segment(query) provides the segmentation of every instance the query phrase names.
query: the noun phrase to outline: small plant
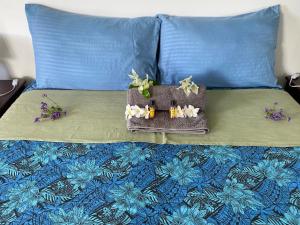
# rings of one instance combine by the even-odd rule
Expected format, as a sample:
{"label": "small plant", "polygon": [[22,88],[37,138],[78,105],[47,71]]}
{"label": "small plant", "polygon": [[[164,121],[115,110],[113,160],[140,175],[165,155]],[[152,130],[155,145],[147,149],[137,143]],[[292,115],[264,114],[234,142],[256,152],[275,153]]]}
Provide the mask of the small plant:
{"label": "small plant", "polygon": [[148,74],[146,74],[146,79],[142,80],[139,75],[138,75],[134,69],[133,68],[131,74],[129,74],[129,76],[132,80],[132,81],[129,86],[129,89],[134,88],[138,88],[139,93],[143,95],[146,98],[150,98],[151,96],[149,89],[150,87],[155,85],[157,84],[156,81],[152,80],[151,81],[148,77]]}
{"label": "small plant", "polygon": [[286,114],[282,108],[278,109],[277,108],[278,103],[276,102],[274,102],[272,107],[266,107],[265,110],[265,118],[270,120],[277,121],[287,120],[290,121],[291,119],[291,117]]}
{"label": "small plant", "polygon": [[46,94],[43,94],[42,97],[47,100],[51,102],[54,105],[50,105],[42,100],[41,105],[40,107],[41,111],[40,117],[36,117],[34,121],[35,122],[39,122],[45,120],[56,120],[62,117],[62,116],[66,116],[66,110],[65,112],[61,106],[60,106]]}

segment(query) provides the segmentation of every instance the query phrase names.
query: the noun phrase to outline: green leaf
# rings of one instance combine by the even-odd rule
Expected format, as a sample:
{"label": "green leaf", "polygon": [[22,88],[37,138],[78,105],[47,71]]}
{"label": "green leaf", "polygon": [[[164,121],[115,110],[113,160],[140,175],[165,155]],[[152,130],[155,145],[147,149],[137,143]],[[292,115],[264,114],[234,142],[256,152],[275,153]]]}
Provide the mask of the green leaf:
{"label": "green leaf", "polygon": [[143,90],[142,95],[146,98],[150,98],[150,94],[149,89],[145,89],[147,90]]}
{"label": "green leaf", "polygon": [[159,83],[155,80],[150,80],[153,82],[153,86],[159,85],[157,84]]}
{"label": "green leaf", "polygon": [[129,85],[129,89],[130,89],[137,87],[131,84]]}

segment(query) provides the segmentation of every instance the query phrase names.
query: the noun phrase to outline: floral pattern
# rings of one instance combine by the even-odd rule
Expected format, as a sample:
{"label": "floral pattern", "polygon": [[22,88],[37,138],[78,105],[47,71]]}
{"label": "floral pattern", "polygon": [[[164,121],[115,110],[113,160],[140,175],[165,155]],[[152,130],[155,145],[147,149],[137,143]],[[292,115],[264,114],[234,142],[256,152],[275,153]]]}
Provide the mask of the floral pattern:
{"label": "floral pattern", "polygon": [[223,164],[227,162],[225,161],[232,161],[239,160],[240,158],[240,156],[236,154],[234,150],[233,149],[229,147],[219,146],[211,146],[205,149],[204,148],[204,153],[207,157],[212,158],[216,159],[214,160],[219,164]]}
{"label": "floral pattern", "polygon": [[260,174],[268,179],[273,180],[280,186],[282,186],[286,185],[293,180],[294,176],[292,171],[286,168],[284,168],[285,166],[285,162],[281,162],[277,160],[264,160],[256,164],[258,165],[254,167],[258,174]]}
{"label": "floral pattern", "polygon": [[170,176],[175,180],[181,185],[186,185],[193,181],[194,179],[198,178],[200,174],[199,173],[198,169],[194,168],[193,167],[193,163],[189,161],[189,157],[186,157],[182,160],[175,158],[170,162],[164,165],[157,169],[157,174],[161,176]]}
{"label": "floral pattern", "polygon": [[263,206],[257,199],[256,201],[255,195],[252,190],[247,190],[243,184],[242,183],[238,183],[236,179],[232,179],[234,180],[226,180],[226,182],[222,192],[217,193],[217,199],[223,203],[231,206],[233,211],[235,214],[239,213],[244,214],[245,210],[245,209],[250,208],[255,210]]}
{"label": "floral pattern", "polygon": [[211,223],[209,223],[203,218],[206,214],[205,210],[199,210],[199,206],[197,205],[190,208],[185,205],[183,205],[170,216],[167,216],[167,221],[162,221],[163,224],[167,224],[180,225],[184,224],[187,225],[193,225],[197,224],[202,225],[211,225]]}
{"label": "floral pattern", "polygon": [[97,163],[93,160],[87,160],[86,162],[78,163],[80,162],[75,162],[75,164],[73,165],[68,166],[69,171],[67,175],[67,179],[69,180],[71,184],[73,184],[75,189],[80,188],[84,188],[86,185],[86,183],[93,179],[95,177],[100,175],[101,173],[102,172],[100,167],[95,164]]}
{"label": "floral pattern", "polygon": [[101,224],[184,224],[188,225],[201,224],[249,224],[258,225],[269,224],[273,225],[300,224],[300,147],[287,148],[215,146],[175,145],[162,145],[143,143],[85,144],[28,141],[0,141],[0,224],[82,224],[86,225]]}
{"label": "floral pattern", "polygon": [[31,157],[31,160],[33,164],[39,164],[44,165],[48,163],[50,161],[55,160],[63,155],[63,151],[62,151],[58,148],[51,146],[43,145],[45,146],[42,146],[35,151],[33,157]]}
{"label": "floral pattern", "polygon": [[118,161],[121,163],[121,166],[125,166],[131,164],[131,165],[135,165],[142,161],[143,161],[151,156],[151,151],[147,148],[143,149],[135,144],[130,144],[123,146],[115,151],[115,156],[119,157]]}
{"label": "floral pattern", "polygon": [[[43,202],[44,200],[39,190],[36,185],[36,182],[32,181],[28,181],[16,186],[7,191],[8,201],[1,205],[1,210],[0,217],[4,218],[8,216],[13,216],[11,217],[17,216],[21,213],[22,213],[28,209],[28,208],[36,206],[39,202]],[[15,214],[13,215],[10,214]]]}
{"label": "floral pattern", "polygon": [[84,209],[82,208],[80,208],[74,207],[71,211],[67,212],[60,208],[58,212],[56,213],[51,213],[49,216],[50,219],[54,225],[68,224],[72,224],[89,225],[94,225],[99,224],[91,218],[91,217],[84,213]]}
{"label": "floral pattern", "polygon": [[112,196],[115,202],[114,203],[112,207],[112,209],[116,209],[117,211],[117,215],[121,215],[123,213],[127,212],[131,215],[135,215],[138,211],[139,209],[143,209],[146,205],[150,205],[153,202],[157,202],[157,198],[156,198],[155,194],[150,191],[147,191],[143,192],[139,189],[135,187],[133,182],[129,182],[131,183],[125,183],[124,186],[119,187],[115,189],[111,190]]}

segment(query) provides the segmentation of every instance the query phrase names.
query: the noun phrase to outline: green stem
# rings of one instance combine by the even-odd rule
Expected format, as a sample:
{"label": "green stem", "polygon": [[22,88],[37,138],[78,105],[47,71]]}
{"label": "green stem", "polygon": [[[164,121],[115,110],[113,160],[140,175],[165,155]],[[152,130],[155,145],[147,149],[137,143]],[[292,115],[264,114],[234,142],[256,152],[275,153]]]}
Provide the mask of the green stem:
{"label": "green stem", "polygon": [[57,107],[61,108],[56,102],[49,97],[47,96],[46,98],[56,105]]}

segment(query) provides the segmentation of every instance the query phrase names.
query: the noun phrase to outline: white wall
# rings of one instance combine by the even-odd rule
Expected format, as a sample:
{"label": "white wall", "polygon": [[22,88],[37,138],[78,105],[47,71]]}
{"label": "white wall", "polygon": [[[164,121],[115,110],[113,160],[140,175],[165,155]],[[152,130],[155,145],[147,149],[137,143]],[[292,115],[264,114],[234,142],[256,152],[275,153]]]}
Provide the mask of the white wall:
{"label": "white wall", "polygon": [[150,15],[154,15],[158,13],[166,13],[176,15],[205,16],[219,16],[234,15],[257,10],[269,6],[277,4],[281,4],[282,8],[282,19],[280,28],[279,45],[277,55],[277,73],[280,77],[283,73],[290,73],[300,71],[300,0],[38,0],[34,1],[12,0],[0,0],[0,63],[4,64],[12,76],[19,77],[29,76],[34,78],[34,59],[30,36],[24,11],[24,3],[29,2],[38,3],[69,11],[78,12],[85,14],[109,16],[128,17]]}

